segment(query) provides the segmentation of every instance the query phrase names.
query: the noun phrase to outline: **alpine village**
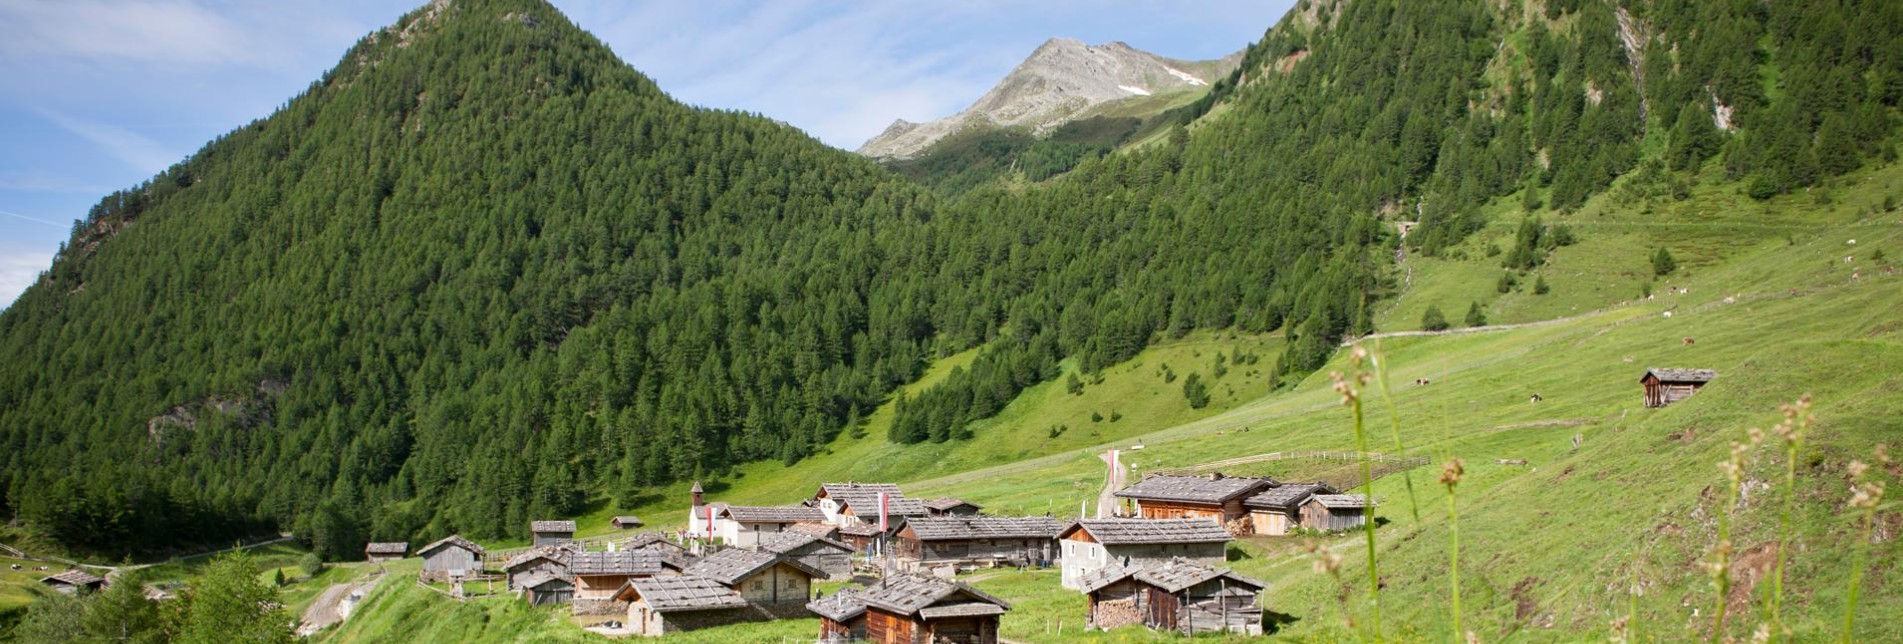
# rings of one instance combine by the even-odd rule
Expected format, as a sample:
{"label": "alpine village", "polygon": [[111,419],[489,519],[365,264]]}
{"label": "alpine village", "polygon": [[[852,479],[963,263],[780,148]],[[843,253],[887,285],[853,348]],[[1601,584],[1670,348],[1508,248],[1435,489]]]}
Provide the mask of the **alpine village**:
{"label": "alpine village", "polygon": [[[432,0],[351,44],[307,87],[138,184],[100,197],[34,266],[0,324],[0,640],[29,642],[815,642],[822,643],[1903,641],[1903,516],[1886,487],[1903,475],[1903,226],[1903,3],[1895,0],[1277,0],[1230,45],[1195,40],[1244,20],[1225,4],[658,3]],[[276,18],[222,3],[0,3],[0,65],[37,72],[0,83],[9,132],[71,131],[100,143],[138,134],[85,125],[21,97],[150,46],[208,48],[206,25],[267,29],[350,6],[287,2]],[[865,86],[1000,56],[1021,62],[989,91],[946,80],[963,112],[884,126],[923,85]],[[841,52],[906,68],[788,94],[835,108],[726,107],[708,87],[834,77]],[[1189,58],[1060,37],[1003,53],[948,41],[993,43],[1062,18]],[[0,164],[0,232],[25,230],[29,173],[9,163],[54,151],[25,139]],[[94,104],[163,121],[163,101]]]}

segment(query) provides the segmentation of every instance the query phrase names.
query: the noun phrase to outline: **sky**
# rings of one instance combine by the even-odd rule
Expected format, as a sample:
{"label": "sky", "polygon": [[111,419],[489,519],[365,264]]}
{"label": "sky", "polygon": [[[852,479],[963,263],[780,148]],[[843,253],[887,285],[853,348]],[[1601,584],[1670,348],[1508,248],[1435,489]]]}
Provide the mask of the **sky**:
{"label": "sky", "polygon": [[[75,221],[109,192],[137,185],[224,133],[274,112],[328,69],[363,35],[393,22],[418,3],[340,0],[0,0],[0,307],[10,303],[47,267]],[[1246,47],[1285,13],[1295,0],[1200,0],[1193,2],[1078,0],[1007,1],[793,0],[730,1],[552,0],[558,8],[680,101],[709,107],[742,110],[791,123],[832,146],[852,150],[896,119],[924,121],[952,114],[972,103],[1048,37],[1071,37],[1096,45],[1118,40],[1163,56],[1194,60],[1216,58]]]}

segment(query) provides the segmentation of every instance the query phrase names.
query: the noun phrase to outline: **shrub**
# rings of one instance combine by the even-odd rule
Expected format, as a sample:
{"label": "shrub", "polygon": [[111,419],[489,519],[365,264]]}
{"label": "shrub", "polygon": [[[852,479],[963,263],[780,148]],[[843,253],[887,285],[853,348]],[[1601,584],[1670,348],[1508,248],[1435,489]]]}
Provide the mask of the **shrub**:
{"label": "shrub", "polygon": [[1185,380],[1183,393],[1191,408],[1196,409],[1204,408],[1210,401],[1210,396],[1204,383],[1199,373],[1193,372]]}
{"label": "shrub", "polygon": [[1502,274],[1496,284],[1496,291],[1503,294],[1510,293],[1517,285],[1517,279],[1512,272]]}
{"label": "shrub", "polygon": [[1082,395],[1084,388],[1084,383],[1080,380],[1074,371],[1068,375],[1066,382],[1066,390],[1069,394],[1076,395]]}
{"label": "shrub", "polygon": [[299,568],[304,572],[307,577],[314,577],[323,571],[325,565],[321,558],[315,553],[306,553],[299,561]]}
{"label": "shrub", "polygon": [[1658,276],[1664,276],[1672,273],[1676,270],[1677,266],[1676,262],[1669,250],[1661,246],[1653,256],[1651,261],[1654,273]]}
{"label": "shrub", "polygon": [[1104,418],[1101,413],[1093,411],[1090,416],[1092,422],[1095,423],[1102,422]]}
{"label": "shrub", "polygon": [[1550,287],[1544,278],[1541,276],[1537,278],[1534,288],[1534,294],[1539,295],[1544,295],[1550,292]]}
{"label": "shrub", "polygon": [[1465,321],[1467,326],[1472,327],[1480,327],[1487,325],[1487,320],[1484,312],[1477,302],[1472,302]]}
{"label": "shrub", "polygon": [[1446,330],[1450,325],[1446,319],[1442,311],[1435,305],[1430,304],[1423,315],[1421,323],[1421,329],[1429,331],[1439,331]]}

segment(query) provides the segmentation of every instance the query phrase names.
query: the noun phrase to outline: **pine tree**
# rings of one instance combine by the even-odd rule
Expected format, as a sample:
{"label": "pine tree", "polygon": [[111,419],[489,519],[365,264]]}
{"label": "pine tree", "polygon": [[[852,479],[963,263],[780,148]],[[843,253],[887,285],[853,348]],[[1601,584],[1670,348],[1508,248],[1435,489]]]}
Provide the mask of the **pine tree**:
{"label": "pine tree", "polygon": [[1421,329],[1428,331],[1442,331],[1449,328],[1449,323],[1440,309],[1434,304],[1430,304],[1424,313],[1421,322]]}
{"label": "pine tree", "polygon": [[232,642],[251,644],[287,643],[294,640],[289,615],[284,612],[277,589],[263,583],[256,562],[241,550],[216,557],[199,575],[183,601],[188,603],[176,641],[185,644],[228,644]]}
{"label": "pine tree", "polygon": [[1480,305],[1476,302],[1472,302],[1465,318],[1465,322],[1468,327],[1481,327],[1487,325],[1487,319]]}
{"label": "pine tree", "polygon": [[1674,258],[1667,248],[1661,246],[1652,257],[1651,262],[1654,274],[1658,276],[1664,276],[1672,273],[1677,269],[1677,264]]}
{"label": "pine tree", "polygon": [[1183,393],[1191,408],[1200,409],[1208,405],[1211,398],[1199,372],[1192,372],[1185,380]]}

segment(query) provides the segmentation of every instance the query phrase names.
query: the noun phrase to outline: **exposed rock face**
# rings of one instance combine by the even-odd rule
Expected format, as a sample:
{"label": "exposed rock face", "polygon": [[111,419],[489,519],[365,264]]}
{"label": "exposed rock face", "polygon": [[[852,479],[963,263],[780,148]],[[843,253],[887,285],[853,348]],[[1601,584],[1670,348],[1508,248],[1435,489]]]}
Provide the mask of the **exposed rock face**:
{"label": "exposed rock face", "polygon": [[1137,50],[1120,41],[1094,47],[1073,39],[1055,38],[1044,43],[997,85],[967,109],[952,116],[921,124],[899,120],[858,149],[859,153],[870,157],[903,159],[914,156],[938,140],[969,127],[1025,127],[1040,135],[1086,113],[1091,108],[1119,100],[1198,89],[1226,74],[1240,62],[1240,52],[1216,61],[1180,61]]}

